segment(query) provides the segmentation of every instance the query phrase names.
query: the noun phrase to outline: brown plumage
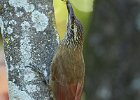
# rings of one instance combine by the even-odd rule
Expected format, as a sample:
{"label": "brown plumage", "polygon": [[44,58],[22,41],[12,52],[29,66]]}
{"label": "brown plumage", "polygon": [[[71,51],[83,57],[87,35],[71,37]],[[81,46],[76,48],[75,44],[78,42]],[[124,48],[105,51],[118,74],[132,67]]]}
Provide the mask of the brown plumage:
{"label": "brown plumage", "polygon": [[85,68],[83,56],[82,50],[83,52],[83,31],[82,26],[80,22],[76,17],[74,14],[72,7],[69,1],[66,2],[69,15],[68,14],[68,19],[67,30],[65,38],[62,40],[57,49],[54,57],[52,62],[51,69],[51,73],[50,84],[54,98],[56,99],[54,100],[80,100],[81,98],[82,93],[83,89],[85,72]]}

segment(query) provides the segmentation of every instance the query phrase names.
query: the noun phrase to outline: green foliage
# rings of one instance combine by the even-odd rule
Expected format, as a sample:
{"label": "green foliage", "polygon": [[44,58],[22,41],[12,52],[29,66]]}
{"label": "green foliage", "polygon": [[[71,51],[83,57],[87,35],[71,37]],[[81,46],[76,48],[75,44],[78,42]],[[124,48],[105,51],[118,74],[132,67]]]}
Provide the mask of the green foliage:
{"label": "green foliage", "polygon": [[[84,28],[85,34],[86,34],[89,27],[90,20],[92,13],[93,4],[93,0],[70,0],[70,2],[71,2],[74,9],[74,11],[77,17],[81,22]],[[64,33],[66,32],[66,28],[67,18],[67,13],[66,4],[63,2],[61,1],[67,1],[65,0],[54,0],[54,4],[55,16],[57,28],[57,30],[59,34],[61,39],[64,37]],[[86,1],[88,2],[85,2]]]}
{"label": "green foliage", "polygon": [[77,9],[83,12],[92,12],[93,10],[93,1],[95,0],[70,0],[71,2],[75,7]]}

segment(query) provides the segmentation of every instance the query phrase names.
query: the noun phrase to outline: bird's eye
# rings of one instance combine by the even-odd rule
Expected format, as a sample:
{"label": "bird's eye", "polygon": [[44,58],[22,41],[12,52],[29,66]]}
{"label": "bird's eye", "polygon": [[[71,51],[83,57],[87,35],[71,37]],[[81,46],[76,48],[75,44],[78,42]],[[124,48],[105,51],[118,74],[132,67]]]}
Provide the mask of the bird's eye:
{"label": "bird's eye", "polygon": [[74,28],[74,24],[72,24],[71,27],[72,31]]}

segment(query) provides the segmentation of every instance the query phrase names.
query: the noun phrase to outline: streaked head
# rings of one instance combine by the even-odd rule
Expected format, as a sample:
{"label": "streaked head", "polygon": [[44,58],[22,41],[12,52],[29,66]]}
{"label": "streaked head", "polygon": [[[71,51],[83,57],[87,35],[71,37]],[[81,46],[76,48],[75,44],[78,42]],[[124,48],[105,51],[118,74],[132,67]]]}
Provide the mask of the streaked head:
{"label": "streaked head", "polygon": [[68,37],[74,39],[75,40],[82,39],[83,29],[82,25],[78,19],[76,17],[74,13],[74,11],[70,2],[68,1],[70,0],[67,0],[66,5],[67,5],[68,13],[68,19],[67,32]]}

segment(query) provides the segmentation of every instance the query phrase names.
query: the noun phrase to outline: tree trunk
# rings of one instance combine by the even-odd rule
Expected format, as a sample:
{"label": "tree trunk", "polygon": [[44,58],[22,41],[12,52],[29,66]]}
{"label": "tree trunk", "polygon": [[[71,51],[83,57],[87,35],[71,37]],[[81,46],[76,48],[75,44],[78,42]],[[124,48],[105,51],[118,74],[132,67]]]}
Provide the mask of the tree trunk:
{"label": "tree trunk", "polygon": [[91,21],[89,33],[91,33],[87,35],[86,41],[85,54],[86,76],[86,86],[87,100],[140,100],[140,33],[140,0],[95,0],[94,5],[94,12]]}
{"label": "tree trunk", "polygon": [[49,91],[48,83],[49,77],[49,71],[52,58],[54,54],[55,48],[57,47],[59,40],[58,35],[55,29],[54,13],[52,0],[0,0],[0,21],[1,31],[3,38],[4,48],[6,60],[8,76],[9,95],[9,99],[12,100],[49,100],[51,99]]}

